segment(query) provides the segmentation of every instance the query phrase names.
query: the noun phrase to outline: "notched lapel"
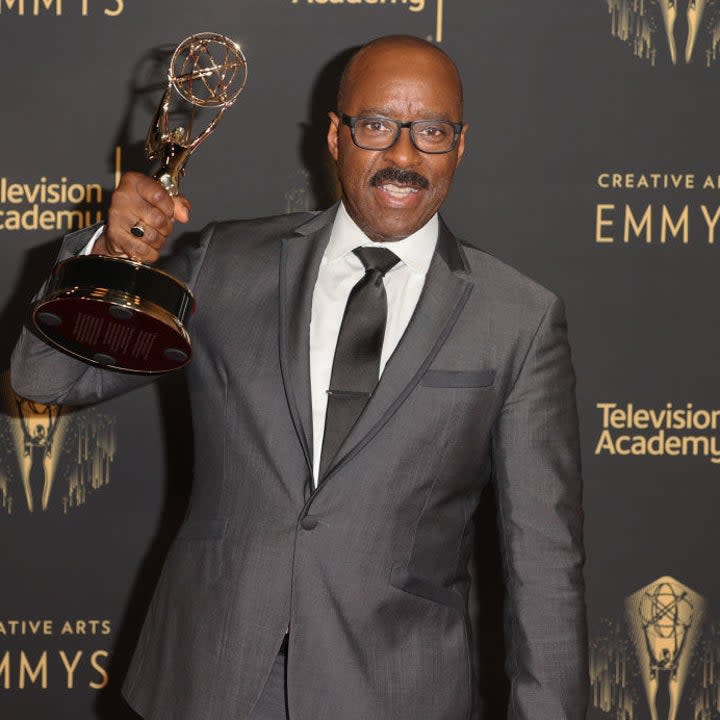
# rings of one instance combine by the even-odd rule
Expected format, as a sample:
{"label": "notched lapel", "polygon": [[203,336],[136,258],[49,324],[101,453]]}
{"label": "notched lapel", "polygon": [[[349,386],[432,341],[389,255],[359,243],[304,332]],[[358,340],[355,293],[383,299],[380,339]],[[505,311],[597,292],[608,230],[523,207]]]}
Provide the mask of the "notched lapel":
{"label": "notched lapel", "polygon": [[281,371],[289,408],[311,475],[312,471],[312,413],[309,358],[309,333],[313,292],[321,259],[328,241],[337,204],[296,229],[294,236],[283,240],[280,263],[280,333],[279,342]]}
{"label": "notched lapel", "polygon": [[430,266],[424,287],[411,320],[395,351],[387,362],[379,383],[363,412],[343,443],[334,461],[321,481],[323,482],[362,449],[377,433],[407,397],[444,343],[464,306],[472,290],[473,285],[468,276],[468,265],[458,241],[441,221],[437,247]]}

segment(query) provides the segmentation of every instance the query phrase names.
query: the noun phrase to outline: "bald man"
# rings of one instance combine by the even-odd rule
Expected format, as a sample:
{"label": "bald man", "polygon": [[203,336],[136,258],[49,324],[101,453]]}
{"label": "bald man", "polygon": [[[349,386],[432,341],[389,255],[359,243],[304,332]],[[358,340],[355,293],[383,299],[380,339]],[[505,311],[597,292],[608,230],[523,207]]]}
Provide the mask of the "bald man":
{"label": "bald man", "polygon": [[[512,720],[581,720],[585,714],[587,673],[584,611],[581,488],[573,376],[562,304],[555,296],[492,257],[456,239],[437,215],[465,149],[462,87],[456,67],[442,51],[421,39],[394,36],[376,40],[356,52],[343,75],[336,109],[329,113],[328,148],[336,163],[344,197],[328,211],[210,225],[197,246],[170,262],[169,269],[191,287],[200,308],[192,321],[195,354],[188,370],[196,449],[195,485],[188,514],[168,557],[125,686],[126,699],[144,718],[159,720],[459,720],[481,717],[481,699],[475,696],[467,602],[473,515],[485,484],[495,483],[506,581],[506,636]],[[169,195],[152,179],[129,172],[114,193],[106,227],[68,237],[62,256],[84,251],[155,261],[176,221],[187,221],[189,202]],[[13,381],[19,393],[43,402],[79,403],[99,401],[135,386],[140,380],[83,364],[53,351],[26,331],[13,356]],[[139,224],[145,231],[141,239],[129,231]]]}

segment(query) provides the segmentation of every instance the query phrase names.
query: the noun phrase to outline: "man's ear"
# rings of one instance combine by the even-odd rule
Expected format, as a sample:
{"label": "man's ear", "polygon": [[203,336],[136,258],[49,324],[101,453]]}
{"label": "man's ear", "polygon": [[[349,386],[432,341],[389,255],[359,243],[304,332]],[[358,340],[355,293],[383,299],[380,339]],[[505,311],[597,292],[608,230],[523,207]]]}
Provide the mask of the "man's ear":
{"label": "man's ear", "polygon": [[333,112],[329,112],[328,115],[330,121],[329,123],[327,135],[327,144],[329,152],[336,162],[338,159],[338,136],[340,124],[339,117]]}

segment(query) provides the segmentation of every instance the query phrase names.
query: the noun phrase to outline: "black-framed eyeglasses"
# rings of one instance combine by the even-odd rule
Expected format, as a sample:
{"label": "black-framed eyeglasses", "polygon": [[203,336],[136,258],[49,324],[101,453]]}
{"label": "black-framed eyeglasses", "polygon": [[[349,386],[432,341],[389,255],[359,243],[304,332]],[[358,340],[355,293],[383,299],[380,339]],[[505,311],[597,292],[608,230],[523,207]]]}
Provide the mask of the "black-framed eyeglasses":
{"label": "black-framed eyeglasses", "polygon": [[379,116],[349,116],[337,110],[338,116],[344,124],[350,127],[353,141],[356,146],[362,149],[380,151],[389,149],[396,143],[403,128],[408,128],[413,145],[421,152],[431,154],[442,154],[450,152],[457,147],[463,124],[444,120],[421,120],[402,122]]}

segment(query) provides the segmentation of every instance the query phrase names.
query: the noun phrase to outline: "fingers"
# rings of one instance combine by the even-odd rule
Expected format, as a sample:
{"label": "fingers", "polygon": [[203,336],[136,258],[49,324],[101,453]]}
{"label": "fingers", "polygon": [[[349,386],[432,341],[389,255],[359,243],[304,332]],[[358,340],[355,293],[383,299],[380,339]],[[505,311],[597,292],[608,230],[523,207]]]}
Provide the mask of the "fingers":
{"label": "fingers", "polygon": [[128,258],[150,264],[156,262],[159,257],[159,251],[141,240],[135,239],[122,241],[116,245],[107,233],[103,233],[96,241],[91,254]]}
{"label": "fingers", "polygon": [[167,237],[173,230],[174,204],[165,189],[151,178],[135,173],[126,173],[112,196],[108,225],[110,229],[124,232],[140,222],[146,231],[153,231],[154,236]]}
{"label": "fingers", "polygon": [[[162,186],[150,177],[138,173],[128,172],[123,175],[118,186],[112,195],[106,230],[101,242],[97,243],[95,252],[118,256],[122,255],[150,263],[155,262],[168,237],[173,230],[175,221],[187,222],[189,218],[190,203],[187,199],[179,197],[172,198]],[[141,228],[134,234],[131,228]]]}

